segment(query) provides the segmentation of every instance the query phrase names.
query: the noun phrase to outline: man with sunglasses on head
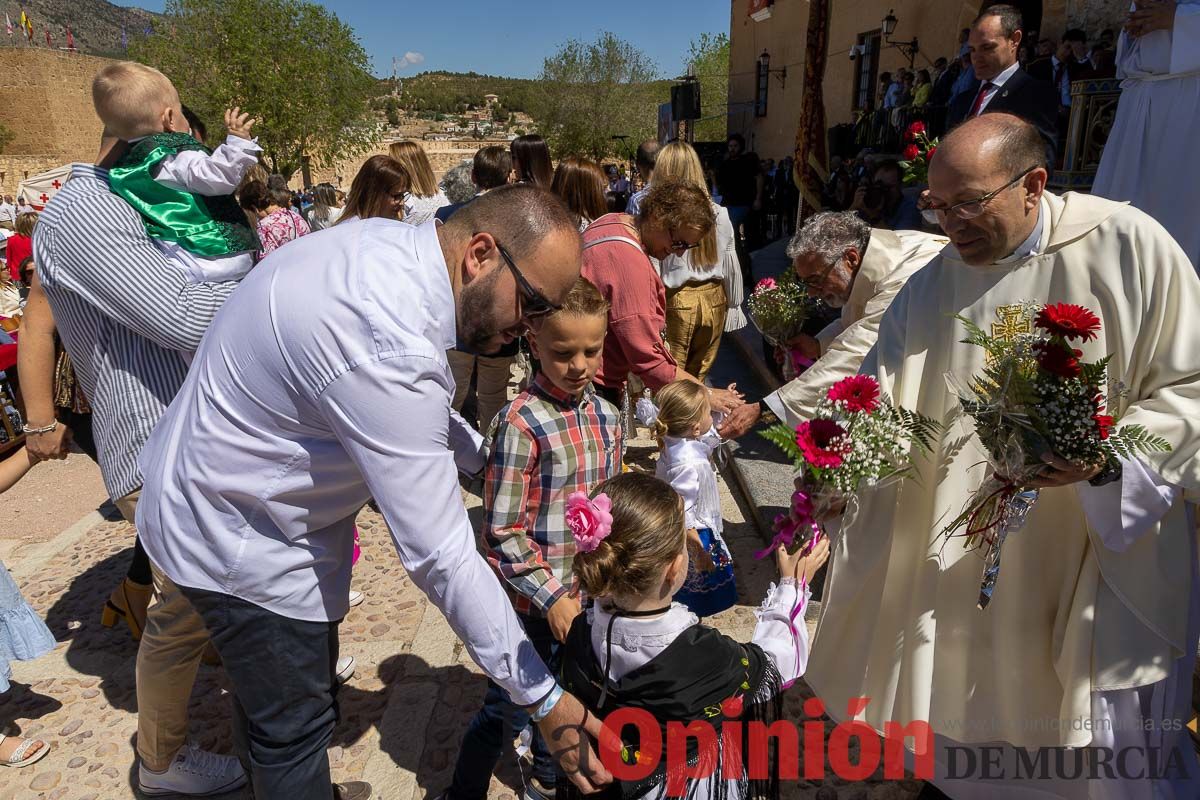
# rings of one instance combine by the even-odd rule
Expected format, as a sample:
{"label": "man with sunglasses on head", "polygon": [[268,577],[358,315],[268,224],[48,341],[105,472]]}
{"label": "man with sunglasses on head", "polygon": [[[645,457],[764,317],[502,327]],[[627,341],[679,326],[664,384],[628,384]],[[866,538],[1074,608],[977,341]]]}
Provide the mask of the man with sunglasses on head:
{"label": "man with sunglasses on head", "polygon": [[796,275],[812,295],[834,309],[841,309],[841,316],[814,336],[803,335],[788,346],[817,361],[800,375],[758,403],[748,403],[734,410],[718,429],[723,439],[737,439],[747,432],[765,416],[773,414],[793,426],[813,416],[816,405],[833,382],[857,373],[863,359],[874,344],[883,314],[910,277],[946,247],[949,239],[917,231],[895,232],[871,227],[853,212],[821,212],[808,219],[790,242],[786,251]]}
{"label": "man with sunglasses on head", "polygon": [[140,462],[146,480],[137,519],[151,560],[200,614],[222,659],[236,698],[235,740],[259,800],[362,800],[371,788],[360,782],[332,787],[327,752],[337,718],[335,677],[339,623],[347,612],[355,516],[371,496],[376,500],[409,576],[444,614],[481,669],[531,712],[566,773],[587,792],[610,778],[578,732],[586,717],[581,705],[557,685],[521,629],[503,589],[477,551],[455,471],[476,472],[483,467],[482,440],[450,407],[455,386],[445,353],[457,344],[488,353],[514,338],[560,304],[580,274],[581,244],[575,219],[557,197],[531,185],[495,189],[460,210],[444,225],[411,226],[386,218],[355,219],[303,240],[266,258],[225,305],[197,353],[187,380],[148,442]]}
{"label": "man with sunglasses on head", "polygon": [[[915,454],[913,478],[861,492],[856,516],[844,523],[805,680],[832,711],[859,697],[873,698],[862,717],[879,730],[893,719],[927,720],[934,733],[935,786],[952,798],[1200,797],[1200,765],[1186,732],[1200,615],[1194,522],[1184,494],[1200,491],[1200,360],[1197,350],[1200,282],[1182,249],[1156,221],[1133,207],[1082,194],[1049,195],[1043,142],[1034,126],[1010,114],[990,114],[968,121],[945,137],[930,165],[928,216],[939,223],[952,244],[908,280],[882,317],[877,340],[859,372],[873,376],[896,405],[946,422],[947,432],[928,455]],[[978,552],[944,540],[943,529],[984,481],[988,458],[971,425],[956,420],[959,401],[946,376],[968,382],[988,365],[985,349],[963,342],[967,332],[956,315],[1009,342],[1035,330],[1023,311],[1030,304],[1079,304],[1100,317],[1099,334],[1072,342],[1082,363],[1110,357],[1107,379],[1123,388],[1102,412],[1168,441],[1171,450],[1120,458],[1115,465],[1070,462],[1051,452],[1029,453],[1046,466],[1025,485],[1041,492],[1022,527],[1004,543],[1002,576],[985,611],[979,610],[982,559]],[[1020,766],[1038,748],[1108,748],[1094,756],[1119,755],[1120,769],[1043,775]],[[860,654],[862,668],[846,669],[845,653]],[[1168,767],[1156,776],[1148,761]]]}

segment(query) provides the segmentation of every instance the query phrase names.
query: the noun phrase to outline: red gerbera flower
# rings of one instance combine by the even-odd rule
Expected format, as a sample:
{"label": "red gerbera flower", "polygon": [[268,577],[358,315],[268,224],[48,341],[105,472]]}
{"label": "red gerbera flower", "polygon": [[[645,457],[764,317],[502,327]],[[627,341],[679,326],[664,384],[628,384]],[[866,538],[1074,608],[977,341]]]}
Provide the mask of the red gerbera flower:
{"label": "red gerbera flower", "polygon": [[907,129],[908,133],[915,135],[925,133],[927,129],[924,123],[920,121],[915,121]]}
{"label": "red gerbera flower", "polygon": [[1062,346],[1051,342],[1039,342],[1034,348],[1036,358],[1039,365],[1043,370],[1062,378],[1077,378],[1081,373],[1079,358],[1083,355],[1080,350]]}
{"label": "red gerbera flower", "polygon": [[833,421],[820,419],[802,423],[796,427],[796,441],[806,461],[816,468],[836,468],[842,465],[845,445],[841,438],[846,434],[841,425]]}
{"label": "red gerbera flower", "polygon": [[1113,417],[1108,415],[1104,415],[1097,414],[1093,418],[1096,422],[1101,440],[1105,440],[1109,437],[1111,429],[1115,422]]}
{"label": "red gerbera flower", "polygon": [[828,399],[833,402],[844,402],[848,411],[873,413],[879,406],[880,388],[877,380],[872,377],[864,375],[856,375],[839,381],[830,388],[827,395]]}
{"label": "red gerbera flower", "polygon": [[927,162],[931,161],[937,149],[936,145],[929,147],[926,153],[926,160]]}
{"label": "red gerbera flower", "polygon": [[921,154],[920,148],[915,144],[908,144],[903,151],[903,158],[908,161],[916,160]]}
{"label": "red gerbera flower", "polygon": [[1085,307],[1073,304],[1060,303],[1053,305],[1046,305],[1037,316],[1035,322],[1036,326],[1056,336],[1060,336],[1069,340],[1079,339],[1085,341],[1095,339],[1101,327],[1101,321],[1095,314]]}

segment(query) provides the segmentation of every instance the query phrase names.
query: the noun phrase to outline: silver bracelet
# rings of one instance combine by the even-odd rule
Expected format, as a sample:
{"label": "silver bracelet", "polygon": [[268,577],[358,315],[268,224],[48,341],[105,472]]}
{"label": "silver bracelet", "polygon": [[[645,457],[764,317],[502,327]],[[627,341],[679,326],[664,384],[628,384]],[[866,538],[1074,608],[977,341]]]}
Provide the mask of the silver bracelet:
{"label": "silver bracelet", "polygon": [[57,429],[59,422],[56,420],[49,425],[42,427],[32,427],[28,424],[24,424],[21,431],[27,435],[35,435],[53,432]]}

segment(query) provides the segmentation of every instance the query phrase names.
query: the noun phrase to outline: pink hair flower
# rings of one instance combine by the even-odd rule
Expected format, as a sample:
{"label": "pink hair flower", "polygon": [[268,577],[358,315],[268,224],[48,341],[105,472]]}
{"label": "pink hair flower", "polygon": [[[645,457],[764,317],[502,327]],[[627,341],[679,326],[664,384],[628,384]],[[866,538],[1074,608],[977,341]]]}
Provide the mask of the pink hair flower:
{"label": "pink hair flower", "polygon": [[610,534],[613,522],[611,500],[605,493],[598,493],[595,498],[589,498],[585,492],[574,492],[568,496],[566,503],[565,520],[576,542],[577,552],[588,553],[595,551],[601,542]]}

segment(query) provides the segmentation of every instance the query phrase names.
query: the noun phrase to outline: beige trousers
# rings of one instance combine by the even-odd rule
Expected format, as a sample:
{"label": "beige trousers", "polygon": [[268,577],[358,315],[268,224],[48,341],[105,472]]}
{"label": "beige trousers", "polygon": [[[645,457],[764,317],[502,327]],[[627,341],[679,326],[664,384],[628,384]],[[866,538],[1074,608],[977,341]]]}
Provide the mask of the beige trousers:
{"label": "beige trousers", "polygon": [[490,425],[498,413],[510,400],[510,388],[513,384],[512,373],[516,357],[498,357],[476,356],[451,349],[448,353],[448,359],[456,384],[453,407],[460,412],[467,397],[472,375],[476,375],[476,402],[478,429],[486,435]]}
{"label": "beige trousers", "polygon": [[718,281],[697,285],[687,285],[675,290],[668,289],[666,296],[666,342],[679,367],[703,382],[715,360],[724,328],[727,309],[727,299],[723,284]]}
{"label": "beige trousers", "polygon": [[[209,637],[203,621],[173,581],[152,564],[153,594],[137,656],[136,673],[136,689],[138,713],[137,753],[147,769],[157,772],[165,771],[186,741],[188,725],[188,705],[201,656]],[[133,521],[140,490],[116,501],[115,505],[129,521]]]}

